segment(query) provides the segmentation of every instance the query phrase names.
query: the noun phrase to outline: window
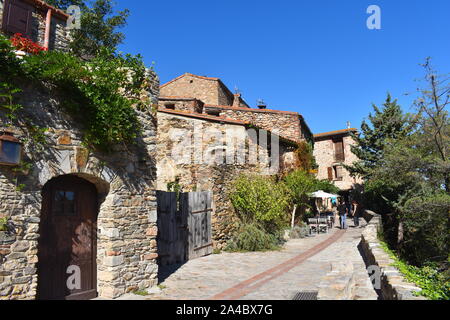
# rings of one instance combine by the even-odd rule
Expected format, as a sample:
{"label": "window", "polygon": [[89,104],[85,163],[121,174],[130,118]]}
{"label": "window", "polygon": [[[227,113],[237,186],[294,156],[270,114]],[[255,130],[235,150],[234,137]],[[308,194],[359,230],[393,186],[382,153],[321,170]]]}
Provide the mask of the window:
{"label": "window", "polygon": [[59,216],[76,216],[75,203],[75,192],[69,191],[56,190],[54,196],[52,204],[52,210],[54,215]]}
{"label": "window", "polygon": [[338,181],[342,181],[343,179],[343,167],[341,166],[335,166],[333,167],[334,173],[334,178],[335,178],[334,180]]}
{"label": "window", "polygon": [[220,116],[220,110],[214,110],[209,109],[205,112],[209,115],[214,116]]}
{"label": "window", "polygon": [[5,3],[3,15],[3,30],[8,33],[14,34],[15,33],[20,33],[26,36],[30,37],[31,33],[32,17],[33,7],[22,0],[6,0]]}
{"label": "window", "polygon": [[167,109],[175,110],[175,104],[166,104],[165,107]]}
{"label": "window", "polygon": [[344,147],[344,143],[342,138],[337,138],[339,139],[333,139],[334,149],[334,155],[335,161],[337,161],[341,162],[345,161]]}

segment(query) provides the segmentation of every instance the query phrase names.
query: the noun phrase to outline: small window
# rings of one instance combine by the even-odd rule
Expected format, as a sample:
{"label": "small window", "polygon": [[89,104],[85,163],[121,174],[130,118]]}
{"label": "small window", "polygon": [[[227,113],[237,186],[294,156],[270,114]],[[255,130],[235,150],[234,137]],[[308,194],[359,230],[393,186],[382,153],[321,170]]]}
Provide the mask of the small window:
{"label": "small window", "polygon": [[166,104],[165,107],[167,109],[175,110],[175,104]]}
{"label": "small window", "polygon": [[76,215],[75,204],[75,193],[71,191],[66,191],[58,190],[56,191],[55,192],[54,197],[52,205],[52,209],[53,213],[57,216],[74,216]]}
{"label": "small window", "polygon": [[343,167],[341,166],[335,166],[333,167],[334,173],[334,178],[335,178],[334,180],[338,181],[342,181],[343,179]]}
{"label": "small window", "polygon": [[32,17],[33,7],[27,3],[21,0],[9,0],[5,2],[3,17],[3,29],[8,33],[14,34],[15,33],[20,33],[26,36],[30,37],[31,33]]}
{"label": "small window", "polygon": [[206,112],[208,115],[215,116],[220,116],[220,110],[207,110]]}

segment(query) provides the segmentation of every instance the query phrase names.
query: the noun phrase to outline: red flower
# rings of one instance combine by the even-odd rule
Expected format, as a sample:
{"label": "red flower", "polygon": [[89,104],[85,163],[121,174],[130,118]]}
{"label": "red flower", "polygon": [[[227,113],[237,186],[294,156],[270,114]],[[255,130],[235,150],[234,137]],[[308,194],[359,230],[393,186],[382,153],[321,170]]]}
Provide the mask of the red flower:
{"label": "red flower", "polygon": [[24,51],[33,54],[38,54],[38,53],[43,51],[47,51],[47,48],[45,48],[41,46],[29,39],[25,37],[21,34],[17,33],[11,38],[11,42],[14,47],[18,50]]}

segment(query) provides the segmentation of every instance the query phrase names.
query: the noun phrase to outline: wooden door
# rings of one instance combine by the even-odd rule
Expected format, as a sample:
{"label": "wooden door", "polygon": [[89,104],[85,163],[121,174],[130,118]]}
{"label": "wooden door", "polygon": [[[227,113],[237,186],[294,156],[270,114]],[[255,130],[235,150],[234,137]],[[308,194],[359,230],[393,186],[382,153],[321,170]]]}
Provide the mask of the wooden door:
{"label": "wooden door", "polygon": [[183,215],[187,216],[188,228],[188,260],[205,256],[211,254],[213,249],[212,236],[211,214],[212,212],[212,192],[192,192],[188,193],[182,194],[182,207]]}
{"label": "wooden door", "polygon": [[[73,176],[65,176],[51,180],[43,189],[43,197],[40,228],[38,275],[38,299],[47,300],[78,300],[91,299],[97,297],[96,251],[98,202],[96,186],[83,179]],[[80,283],[71,280],[69,285],[67,281],[73,279],[74,272],[79,272]]]}

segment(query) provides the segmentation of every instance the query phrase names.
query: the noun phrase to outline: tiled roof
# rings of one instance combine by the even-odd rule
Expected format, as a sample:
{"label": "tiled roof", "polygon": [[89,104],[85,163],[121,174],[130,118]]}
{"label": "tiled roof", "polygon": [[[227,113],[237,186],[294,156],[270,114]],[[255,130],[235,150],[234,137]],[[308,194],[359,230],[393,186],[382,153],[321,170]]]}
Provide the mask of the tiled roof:
{"label": "tiled roof", "polygon": [[296,112],[267,109],[258,109],[254,108],[236,107],[231,106],[215,105],[205,105],[205,108],[212,108],[227,109],[240,111],[253,112],[278,113],[296,115],[302,116],[300,114]]}
{"label": "tiled roof", "polygon": [[194,100],[198,100],[198,99],[191,97],[174,96],[161,96],[160,95],[159,100],[187,100],[191,101]]}
{"label": "tiled roof", "polygon": [[[247,127],[253,127],[259,130],[266,130],[262,128],[255,125],[250,122],[230,119],[222,117],[208,115],[190,112],[186,111],[182,111],[162,108],[158,108],[158,112],[175,115],[198,119],[203,120],[207,120],[216,122],[240,125]],[[296,145],[300,142],[295,140],[285,138],[277,134],[275,135],[279,136],[280,141],[283,141],[287,143]],[[267,131],[272,133],[269,129]]]}
{"label": "tiled roof", "polygon": [[196,113],[185,111],[175,110],[163,108],[159,107],[157,112],[161,112],[176,115],[183,116],[205,120],[211,120],[211,121],[227,123],[246,126],[250,125],[252,123],[248,122],[239,120],[227,119],[229,118],[215,116]]}
{"label": "tiled roof", "polygon": [[352,132],[356,132],[359,131],[355,128],[351,128],[347,129],[339,130],[329,132],[321,133],[314,135],[314,138],[318,138],[330,136],[339,135],[348,133]]}
{"label": "tiled roof", "polygon": [[28,0],[31,2],[37,7],[42,9],[46,9],[46,10],[50,9],[60,17],[60,18],[67,19],[69,18],[69,15],[65,12],[50,5],[44,1],[40,0]]}

